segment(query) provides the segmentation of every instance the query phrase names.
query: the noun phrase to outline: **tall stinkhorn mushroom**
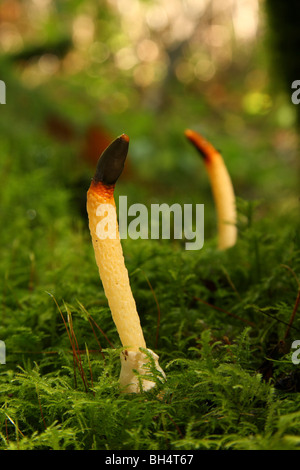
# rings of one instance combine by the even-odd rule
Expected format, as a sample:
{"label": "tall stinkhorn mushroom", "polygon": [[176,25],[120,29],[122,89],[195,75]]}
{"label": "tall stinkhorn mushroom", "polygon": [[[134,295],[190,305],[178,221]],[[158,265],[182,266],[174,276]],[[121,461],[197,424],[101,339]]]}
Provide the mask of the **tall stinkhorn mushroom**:
{"label": "tall stinkhorn mushroom", "polygon": [[188,139],[195,147],[204,159],[205,166],[209,177],[217,212],[218,224],[218,246],[221,251],[235,245],[237,238],[237,231],[236,222],[237,220],[235,195],[231,179],[221,154],[207,141],[199,134],[191,129],[185,130],[185,135]]}
{"label": "tall stinkhorn mushroom", "polygon": [[129,139],[127,135],[123,134],[109,145],[101,155],[97,164],[96,171],[87,194],[87,209],[89,220],[89,226],[96,259],[105,294],[122,344],[125,349],[121,352],[121,363],[120,384],[125,392],[137,393],[143,390],[151,389],[156,383],[148,376],[151,363],[158,371],[161,378],[165,377],[164,373],[158,363],[158,356],[146,346],[135,301],[131,290],[128,273],[126,268],[119,234],[114,193],[115,184],[123,169],[129,146]]}

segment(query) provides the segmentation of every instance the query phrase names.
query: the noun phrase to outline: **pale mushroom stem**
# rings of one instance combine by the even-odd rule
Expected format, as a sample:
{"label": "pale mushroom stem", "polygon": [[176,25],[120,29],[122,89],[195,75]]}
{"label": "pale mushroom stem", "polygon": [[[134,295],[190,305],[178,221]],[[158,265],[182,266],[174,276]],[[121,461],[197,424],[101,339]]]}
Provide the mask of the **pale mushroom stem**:
{"label": "pale mushroom stem", "polygon": [[224,250],[235,245],[237,238],[237,229],[236,224],[237,220],[236,207],[236,202],[233,185],[227,168],[221,155],[211,144],[195,131],[189,129],[185,131],[185,135],[188,139],[195,147],[204,159],[205,166],[209,177],[217,213],[218,225],[218,249]]}
{"label": "pale mushroom stem", "polygon": [[[149,357],[153,359],[156,368],[164,378],[163,372],[158,363],[158,356],[148,348],[147,354],[142,349],[147,349],[134,298],[131,290],[128,272],[126,268],[119,234],[116,209],[114,198],[114,190],[115,184],[123,169],[128,150],[129,142],[128,136],[123,134],[111,143],[102,154],[98,162],[95,174],[87,194],[87,209],[89,220],[89,225],[96,261],[106,297],[124,350],[121,355],[121,366],[120,383],[125,392],[138,392],[142,389],[147,390],[155,386],[155,381],[147,380],[146,377],[149,372]],[[133,371],[135,370],[146,378],[139,378]]]}

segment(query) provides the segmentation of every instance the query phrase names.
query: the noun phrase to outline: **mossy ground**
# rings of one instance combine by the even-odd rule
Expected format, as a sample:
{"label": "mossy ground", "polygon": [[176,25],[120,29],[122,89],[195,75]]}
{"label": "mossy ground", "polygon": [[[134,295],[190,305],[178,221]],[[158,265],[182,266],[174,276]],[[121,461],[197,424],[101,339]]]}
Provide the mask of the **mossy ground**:
{"label": "mossy ground", "polygon": [[[273,154],[274,147],[270,138],[277,131],[265,125],[263,136],[259,124],[247,123],[242,138],[219,135],[217,123],[210,136],[217,147],[219,140],[230,167],[239,200],[239,238],[236,246],[221,253],[216,248],[215,210],[202,162],[184,140],[183,130],[196,122],[195,113],[169,122],[163,116],[151,118],[133,111],[123,118],[118,134],[126,132],[132,137],[130,147],[136,173],[128,179],[120,179],[115,193],[128,196],[129,202],[205,203],[205,245],[200,251],[186,251],[182,242],[175,240],[123,240],[124,253],[148,348],[156,350],[168,379],[154,391],[132,396],[120,393],[118,379],[120,366],[119,357],[121,345],[103,292],[94,258],[85,210],[85,197],[93,170],[78,159],[76,143],[64,145],[49,138],[40,125],[48,102],[24,91],[15,83],[15,106],[7,105],[1,117],[1,256],[0,269],[1,285],[0,338],[6,345],[7,363],[0,365],[0,449],[190,450],[195,449],[298,449],[300,444],[300,368],[291,361],[291,342],[300,338],[300,320],[296,305],[299,298],[300,242],[293,166]],[[31,106],[32,120],[28,116],[24,102]],[[139,161],[139,151],[144,151],[144,160]]]}

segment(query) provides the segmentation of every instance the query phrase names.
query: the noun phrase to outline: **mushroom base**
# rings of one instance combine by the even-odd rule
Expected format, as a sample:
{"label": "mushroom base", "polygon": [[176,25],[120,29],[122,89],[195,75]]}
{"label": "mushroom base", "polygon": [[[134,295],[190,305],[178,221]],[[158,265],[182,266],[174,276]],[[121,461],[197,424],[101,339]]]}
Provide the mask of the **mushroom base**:
{"label": "mushroom base", "polygon": [[[165,374],[159,365],[158,361],[159,357],[151,350],[147,348],[148,356],[145,352],[141,351],[124,350],[121,354],[121,362],[120,385],[124,393],[139,393],[142,391],[147,391],[156,386],[155,376],[151,372],[151,359],[148,354],[152,355],[156,370],[161,373],[162,377],[159,377],[160,380],[166,379]],[[147,378],[153,377],[153,380]]]}

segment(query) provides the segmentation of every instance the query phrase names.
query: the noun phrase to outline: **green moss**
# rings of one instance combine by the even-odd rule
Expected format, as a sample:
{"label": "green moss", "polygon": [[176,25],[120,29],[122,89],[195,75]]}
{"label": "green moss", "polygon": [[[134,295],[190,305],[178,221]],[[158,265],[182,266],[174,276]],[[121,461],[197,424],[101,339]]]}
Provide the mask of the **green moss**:
{"label": "green moss", "polygon": [[[77,159],[76,146],[54,143],[36,123],[20,115],[17,132],[12,126],[19,109],[16,101],[16,109],[7,108],[7,119],[0,122],[2,153],[0,163],[1,224],[0,295],[0,339],[6,343],[7,363],[0,365],[0,449],[149,449],[299,449],[299,379],[296,366],[291,361],[291,342],[300,336],[300,319],[297,311],[289,333],[285,338],[299,290],[300,244],[292,184],[286,194],[283,189],[295,180],[293,167],[272,157],[273,148],[265,134],[253,129],[238,143],[235,138],[223,140],[223,153],[243,162],[232,168],[238,195],[247,196],[239,200],[239,238],[236,246],[225,252],[216,250],[215,211],[201,161],[197,161],[181,173],[182,155],[186,155],[191,163],[194,155],[179,137],[174,144],[173,135],[182,133],[181,122],[174,118],[174,130],[163,115],[154,122],[152,133],[157,129],[158,142],[153,138],[153,150],[156,154],[147,182],[134,175],[130,182],[123,180],[117,187],[118,194],[127,194],[130,201],[150,204],[156,198],[163,202],[197,202],[205,204],[205,243],[202,251],[188,252],[180,241],[123,240],[124,253],[147,344],[159,354],[161,363],[168,380],[155,391],[133,396],[121,394],[118,387],[120,343],[102,288],[94,258],[84,206],[91,170]],[[168,160],[168,177],[160,172],[159,145],[165,146],[163,152],[174,155],[174,165]],[[41,98],[41,105],[34,115],[36,120],[48,106]],[[259,142],[248,147],[253,131]],[[261,172],[269,175],[268,169],[271,175],[262,182]],[[267,154],[267,168],[262,168]]]}

